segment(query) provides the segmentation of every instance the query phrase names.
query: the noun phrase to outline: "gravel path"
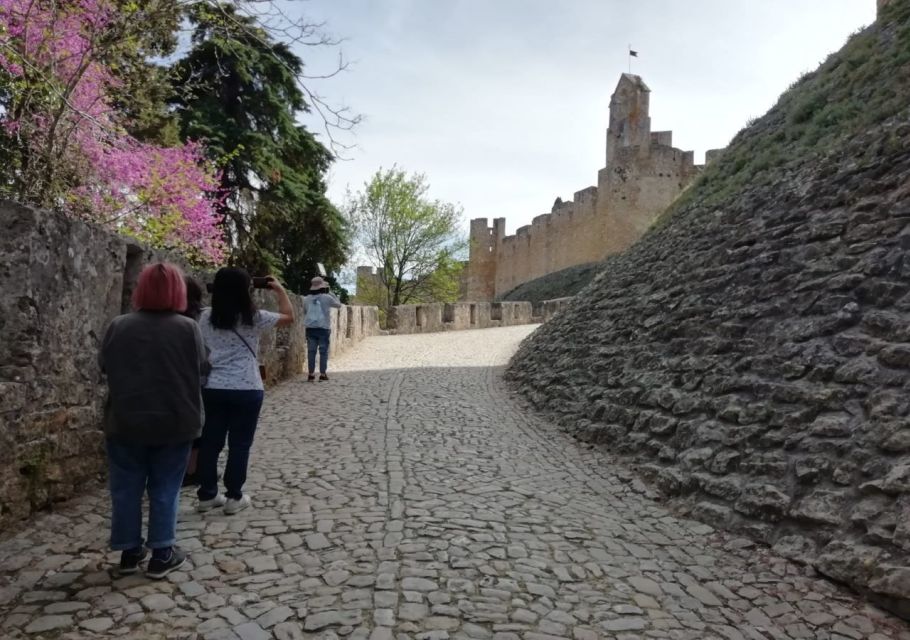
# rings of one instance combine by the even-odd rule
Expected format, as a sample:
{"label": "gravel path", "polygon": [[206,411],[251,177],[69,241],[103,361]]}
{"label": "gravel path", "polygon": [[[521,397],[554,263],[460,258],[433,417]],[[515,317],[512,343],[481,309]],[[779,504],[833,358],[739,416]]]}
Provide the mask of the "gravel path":
{"label": "gravel path", "polygon": [[141,577],[113,578],[108,570],[117,556],[105,552],[108,498],[100,487],[0,540],[0,638],[98,638],[252,640],[348,637],[360,640],[477,640],[720,639],[910,640],[910,627],[811,573],[747,542],[669,514],[637,479],[605,454],[575,442],[513,403],[500,381],[501,368],[533,326],[370,339],[331,363],[329,383],[289,382],[268,393],[247,484],[256,508],[231,516],[193,513],[190,491],[183,501],[179,534],[182,546],[191,552],[192,565],[159,583]]}

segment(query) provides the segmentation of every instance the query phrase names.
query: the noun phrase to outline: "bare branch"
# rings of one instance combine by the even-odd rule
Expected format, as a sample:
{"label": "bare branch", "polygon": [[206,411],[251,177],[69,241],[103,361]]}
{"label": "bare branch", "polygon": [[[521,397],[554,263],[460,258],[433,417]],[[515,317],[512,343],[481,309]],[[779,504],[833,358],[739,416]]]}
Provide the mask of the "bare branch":
{"label": "bare branch", "polygon": [[[188,6],[201,1],[219,12],[225,20],[257,41],[268,50],[272,50],[274,45],[263,38],[257,28],[252,28],[242,20],[236,19],[232,13],[225,10],[226,4],[234,7],[239,15],[253,19],[258,28],[266,32],[271,40],[291,45],[299,45],[309,47],[339,46],[345,40],[332,37],[325,32],[325,23],[310,23],[304,18],[292,18],[275,0],[236,0],[226,3],[215,0],[184,0],[181,4]],[[339,51],[337,64],[332,71],[321,74],[311,75],[288,66],[285,60],[273,52],[276,61],[294,74],[299,88],[308,100],[308,105],[320,118],[331,149],[336,156],[342,156],[344,152],[354,148],[353,144],[344,143],[337,136],[339,132],[349,132],[362,122],[362,115],[353,113],[349,107],[333,105],[312,88],[308,81],[329,79],[349,69],[349,64],[344,58],[343,53]]]}

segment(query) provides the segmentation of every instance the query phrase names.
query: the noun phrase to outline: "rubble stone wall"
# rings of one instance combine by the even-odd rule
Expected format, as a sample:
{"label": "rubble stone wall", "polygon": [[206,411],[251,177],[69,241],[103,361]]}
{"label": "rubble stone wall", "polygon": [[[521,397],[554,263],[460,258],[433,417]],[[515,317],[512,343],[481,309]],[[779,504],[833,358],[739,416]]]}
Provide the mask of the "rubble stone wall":
{"label": "rubble stone wall", "polygon": [[[698,190],[657,227],[601,271],[568,307],[541,327],[516,355],[507,373],[513,386],[572,434],[626,456],[684,512],[716,526],[740,532],[863,592],[903,617],[910,617],[910,127],[906,96],[893,113],[842,139],[831,151],[785,164],[755,181],[730,172],[741,183],[725,192],[705,181],[704,200]],[[771,144],[794,119],[784,110],[802,103],[798,92],[752,127],[742,140]],[[897,3],[906,22],[862,35],[856,47],[875,39],[869,50],[908,45],[910,2]],[[842,85],[827,81],[826,71],[840,69],[838,56],[796,91],[822,93]],[[886,77],[869,76],[869,87],[878,82],[903,92]]]}

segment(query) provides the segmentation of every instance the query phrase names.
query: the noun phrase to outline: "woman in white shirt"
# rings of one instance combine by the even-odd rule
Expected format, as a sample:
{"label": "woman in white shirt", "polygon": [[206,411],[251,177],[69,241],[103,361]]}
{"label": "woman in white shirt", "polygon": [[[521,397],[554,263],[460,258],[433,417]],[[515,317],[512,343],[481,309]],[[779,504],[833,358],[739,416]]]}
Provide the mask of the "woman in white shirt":
{"label": "woman in white shirt", "polygon": [[[276,279],[270,278],[267,284],[277,297],[279,313],[257,310],[252,299],[252,280],[245,270],[234,268],[221,268],[215,276],[212,293],[212,306],[200,314],[199,325],[210,355],[211,371],[203,391],[205,418],[198,459],[197,473],[199,482],[197,511],[204,512],[223,505],[225,513],[234,514],[250,506],[250,498],[242,490],[246,480],[249,456],[264,395],[264,388],[258,365],[259,336],[271,327],[291,325],[294,320],[294,312],[286,291]],[[224,475],[225,494],[218,492],[217,470],[218,458],[227,440],[228,452]]]}

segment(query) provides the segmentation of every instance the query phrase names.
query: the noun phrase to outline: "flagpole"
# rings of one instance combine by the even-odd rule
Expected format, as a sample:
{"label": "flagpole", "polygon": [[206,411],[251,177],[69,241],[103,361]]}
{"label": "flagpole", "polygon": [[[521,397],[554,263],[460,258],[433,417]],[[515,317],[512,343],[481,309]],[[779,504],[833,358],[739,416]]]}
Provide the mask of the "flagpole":
{"label": "flagpole", "polygon": [[632,59],[631,50],[631,44],[629,44],[628,47],[628,72],[631,76],[631,57]]}

